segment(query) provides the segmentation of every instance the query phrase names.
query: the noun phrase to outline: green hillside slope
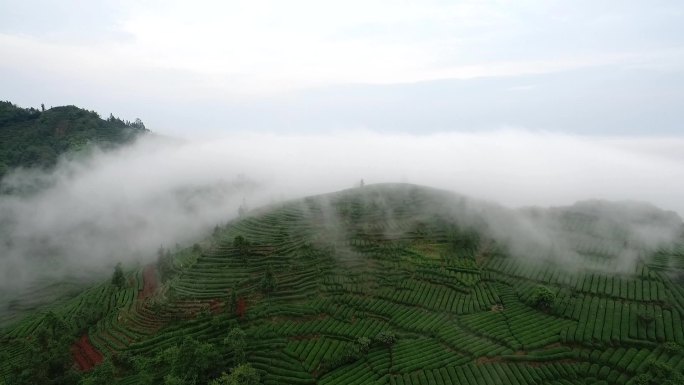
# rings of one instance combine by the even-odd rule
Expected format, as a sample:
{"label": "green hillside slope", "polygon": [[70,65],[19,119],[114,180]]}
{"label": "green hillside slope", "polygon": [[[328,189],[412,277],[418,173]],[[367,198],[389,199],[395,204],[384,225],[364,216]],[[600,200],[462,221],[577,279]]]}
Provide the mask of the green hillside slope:
{"label": "green hillside slope", "polygon": [[140,119],[133,123],[123,121],[112,116],[106,120],[101,119],[97,113],[72,106],[55,107],[42,111],[31,108],[21,108],[9,102],[0,102],[0,178],[11,169],[17,167],[37,167],[44,168],[54,166],[59,156],[65,152],[81,149],[90,142],[106,148],[129,142],[139,134],[147,131]]}
{"label": "green hillside slope", "polygon": [[[8,383],[41,383],[47,371],[64,383],[104,383],[135,384],[203,384],[239,365],[242,370],[254,368],[263,384],[470,384],[682,384],[684,364],[684,237],[679,243],[657,251],[639,249],[627,272],[615,273],[617,264],[624,263],[615,245],[638,244],[619,231],[598,232],[597,202],[574,209],[555,210],[565,233],[576,236],[575,252],[588,262],[570,269],[550,259],[512,257],[502,244],[487,236],[487,224],[474,218],[467,199],[431,189],[407,185],[377,185],[313,197],[258,211],[216,230],[210,239],[172,254],[160,249],[160,262],[128,273],[120,286],[105,282],[41,314],[35,314],[2,331],[0,375]],[[47,351],[59,358],[49,371],[40,356]],[[73,365],[87,373],[68,372]]]}

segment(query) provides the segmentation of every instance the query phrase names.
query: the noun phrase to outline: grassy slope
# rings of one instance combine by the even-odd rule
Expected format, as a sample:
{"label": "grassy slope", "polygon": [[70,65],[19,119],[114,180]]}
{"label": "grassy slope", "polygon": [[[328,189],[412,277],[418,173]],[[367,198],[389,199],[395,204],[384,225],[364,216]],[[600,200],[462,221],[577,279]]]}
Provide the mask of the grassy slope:
{"label": "grassy slope", "polygon": [[[151,296],[141,295],[144,287],[143,270],[130,273],[127,287],[117,291],[107,283],[94,287],[54,311],[72,325],[75,339],[86,331],[92,344],[107,356],[122,351],[147,357],[179,343],[185,335],[216,344],[225,359],[216,366],[219,372],[232,366],[229,351],[221,342],[233,325],[245,330],[249,339],[247,360],[262,372],[265,384],[537,384],[634,383],[637,375],[648,372],[654,360],[681,372],[684,367],[684,353],[666,347],[684,346],[684,286],[672,282],[684,269],[684,246],[641,260],[632,272],[621,276],[596,272],[566,272],[545,264],[529,265],[508,256],[493,243],[455,224],[440,192],[412,186],[369,186],[359,189],[306,199],[263,211],[231,223],[202,245],[202,250],[183,249],[175,254],[175,275]],[[341,366],[333,363],[357,337],[373,337],[382,331],[395,331],[398,341],[390,347],[375,344],[363,357]],[[6,330],[1,352],[8,352],[15,363],[24,359],[20,342],[42,323],[42,316],[37,314]],[[557,302],[546,312],[529,306],[529,297],[540,282],[558,292]],[[261,279],[270,267],[278,283],[274,292],[266,295],[260,288]],[[244,318],[227,309],[232,289],[246,305]],[[99,306],[96,325],[79,324],[85,310]],[[239,234],[253,244],[246,253],[233,247],[233,239]],[[119,383],[137,383],[134,371],[121,371]],[[641,321],[639,314],[653,314],[653,321]],[[160,380],[166,369],[160,365],[155,374]],[[0,373],[9,369],[8,362],[0,364]],[[592,258],[612,258],[598,252]],[[573,229],[583,227],[574,220]]]}

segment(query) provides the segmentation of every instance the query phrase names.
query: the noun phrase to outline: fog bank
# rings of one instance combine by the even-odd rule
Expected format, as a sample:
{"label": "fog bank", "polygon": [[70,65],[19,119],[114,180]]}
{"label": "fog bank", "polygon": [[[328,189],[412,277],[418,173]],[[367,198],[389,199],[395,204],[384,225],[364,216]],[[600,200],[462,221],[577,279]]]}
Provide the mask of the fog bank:
{"label": "fog bank", "polygon": [[354,131],[322,135],[232,134],[220,139],[201,141],[179,141],[150,135],[129,147],[106,153],[97,151],[71,159],[63,159],[53,172],[18,170],[3,180],[2,190],[30,190],[33,185],[49,186],[29,194],[0,197],[0,290],[19,287],[45,275],[94,269],[108,272],[116,262],[153,258],[157,247],[197,241],[212,227],[234,218],[243,202],[252,208],[268,203],[352,187],[362,179],[367,183],[407,182],[440,188],[510,207],[570,205],[579,200],[596,199],[649,202],[663,209],[684,214],[684,138],[598,138],[509,129],[486,133],[394,134]]}

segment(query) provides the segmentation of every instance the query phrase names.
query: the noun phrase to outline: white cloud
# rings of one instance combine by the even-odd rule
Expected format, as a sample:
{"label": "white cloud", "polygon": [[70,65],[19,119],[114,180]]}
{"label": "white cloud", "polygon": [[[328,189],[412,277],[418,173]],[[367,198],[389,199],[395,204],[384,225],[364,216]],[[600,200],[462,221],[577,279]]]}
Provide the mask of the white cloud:
{"label": "white cloud", "polygon": [[[677,47],[677,40],[659,30],[659,25],[672,25],[672,17],[661,10],[679,8],[663,5],[646,9],[629,5],[618,7],[599,7],[586,3],[577,3],[571,7],[555,2],[491,2],[467,1],[454,4],[436,1],[384,1],[315,2],[309,0],[289,2],[268,1],[126,2],[97,7],[72,6],[72,14],[102,23],[104,33],[94,33],[90,22],[79,29],[79,17],[65,18],[66,22],[52,29],[69,31],[59,39],[45,39],[27,20],[25,28],[20,28],[22,15],[17,15],[0,42],[0,50],[7,59],[3,66],[16,69],[24,67],[106,83],[113,88],[134,87],[146,71],[175,71],[196,83],[192,89],[183,88],[183,76],[179,76],[180,92],[190,98],[221,95],[260,95],[313,86],[352,83],[388,84],[440,79],[530,74],[609,64],[627,65],[643,61]],[[48,2],[35,12],[48,15],[52,6]],[[151,84],[147,89],[164,88],[162,84]],[[679,51],[672,60],[681,60],[683,55]],[[153,96],[161,98],[169,92],[164,91]],[[58,8],[69,8],[68,2]]]}
{"label": "white cloud", "polygon": [[[498,202],[510,207],[570,205],[578,200],[597,199],[646,201],[684,215],[684,161],[679,154],[684,153],[684,139],[652,139],[644,144],[641,139],[595,138],[516,130],[505,130],[500,132],[421,135],[373,133],[362,131],[322,135],[237,134],[209,141],[169,142],[152,137],[115,152],[62,163],[53,174],[18,172],[5,179],[6,186],[22,186],[39,180],[51,182],[51,187],[38,194],[3,198],[0,202],[0,222],[4,223],[0,245],[0,270],[8,274],[0,281],[6,284],[37,272],[22,268],[24,262],[39,259],[46,251],[69,266],[77,264],[84,270],[110,265],[119,259],[130,260],[153,255],[159,244],[196,241],[210,228],[233,218],[245,196],[250,207],[256,207],[274,200],[295,198],[349,188],[363,178],[367,183],[408,182],[450,190],[476,198]],[[256,184],[233,185],[238,175],[245,175]]]}

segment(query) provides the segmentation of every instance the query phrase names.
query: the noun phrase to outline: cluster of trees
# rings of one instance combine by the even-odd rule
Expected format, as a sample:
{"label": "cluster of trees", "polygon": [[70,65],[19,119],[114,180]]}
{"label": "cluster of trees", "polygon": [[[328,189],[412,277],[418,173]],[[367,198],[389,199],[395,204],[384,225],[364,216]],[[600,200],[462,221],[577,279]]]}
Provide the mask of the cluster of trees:
{"label": "cluster of trees", "polygon": [[238,252],[242,257],[246,257],[250,252],[250,249],[251,243],[242,236],[240,235],[239,235],[234,238],[233,242],[233,246]]}
{"label": "cluster of trees", "polygon": [[[246,360],[247,337],[244,331],[237,327],[232,327],[223,342],[224,347],[200,341],[188,336],[184,337],[179,344],[161,351],[151,358],[139,356],[132,356],[126,353],[117,354],[96,367],[93,371],[86,373],[80,381],[80,385],[100,385],[111,384],[113,379],[123,374],[136,374],[138,378],[138,383],[142,385],[162,384],[167,385],[256,385],[260,383],[260,374]],[[224,323],[219,323],[218,327],[223,327]]]}
{"label": "cluster of trees", "polygon": [[381,331],[374,338],[360,337],[355,340],[351,344],[347,345],[343,353],[331,361],[323,364],[322,368],[324,371],[341,366],[345,364],[353,362],[364,357],[373,346],[383,346],[388,347],[393,345],[397,339],[395,333],[391,331]]}
{"label": "cluster of trees", "polygon": [[165,249],[161,245],[157,252],[157,268],[159,272],[160,276],[162,282],[166,282],[172,275],[174,271],[173,258],[169,249]]}
{"label": "cluster of trees", "polygon": [[92,142],[105,149],[133,141],[139,134],[148,132],[140,118],[133,122],[124,121],[112,116],[106,120],[101,119],[97,113],[72,106],[55,107],[48,110],[19,107],[7,101],[0,101],[0,178],[14,167],[26,167],[49,168],[55,165],[59,156],[64,153],[82,149]]}
{"label": "cluster of trees", "polygon": [[531,297],[531,301],[533,306],[541,310],[545,311],[551,308],[554,303],[556,298],[556,294],[552,290],[545,286],[540,285],[536,287],[534,292]]}
{"label": "cluster of trees", "polygon": [[119,288],[123,288],[125,285],[125,277],[123,272],[121,263],[119,261],[115,267],[111,282],[115,287]]}
{"label": "cluster of trees", "polygon": [[12,366],[9,376],[5,378],[6,385],[54,384],[77,385],[81,380],[80,374],[73,367],[73,359],[70,348],[74,338],[73,331],[69,329],[62,319],[53,312],[48,312],[41,327],[36,332],[32,339],[23,339],[19,342],[25,345],[23,350],[28,352],[25,362],[20,366]]}

